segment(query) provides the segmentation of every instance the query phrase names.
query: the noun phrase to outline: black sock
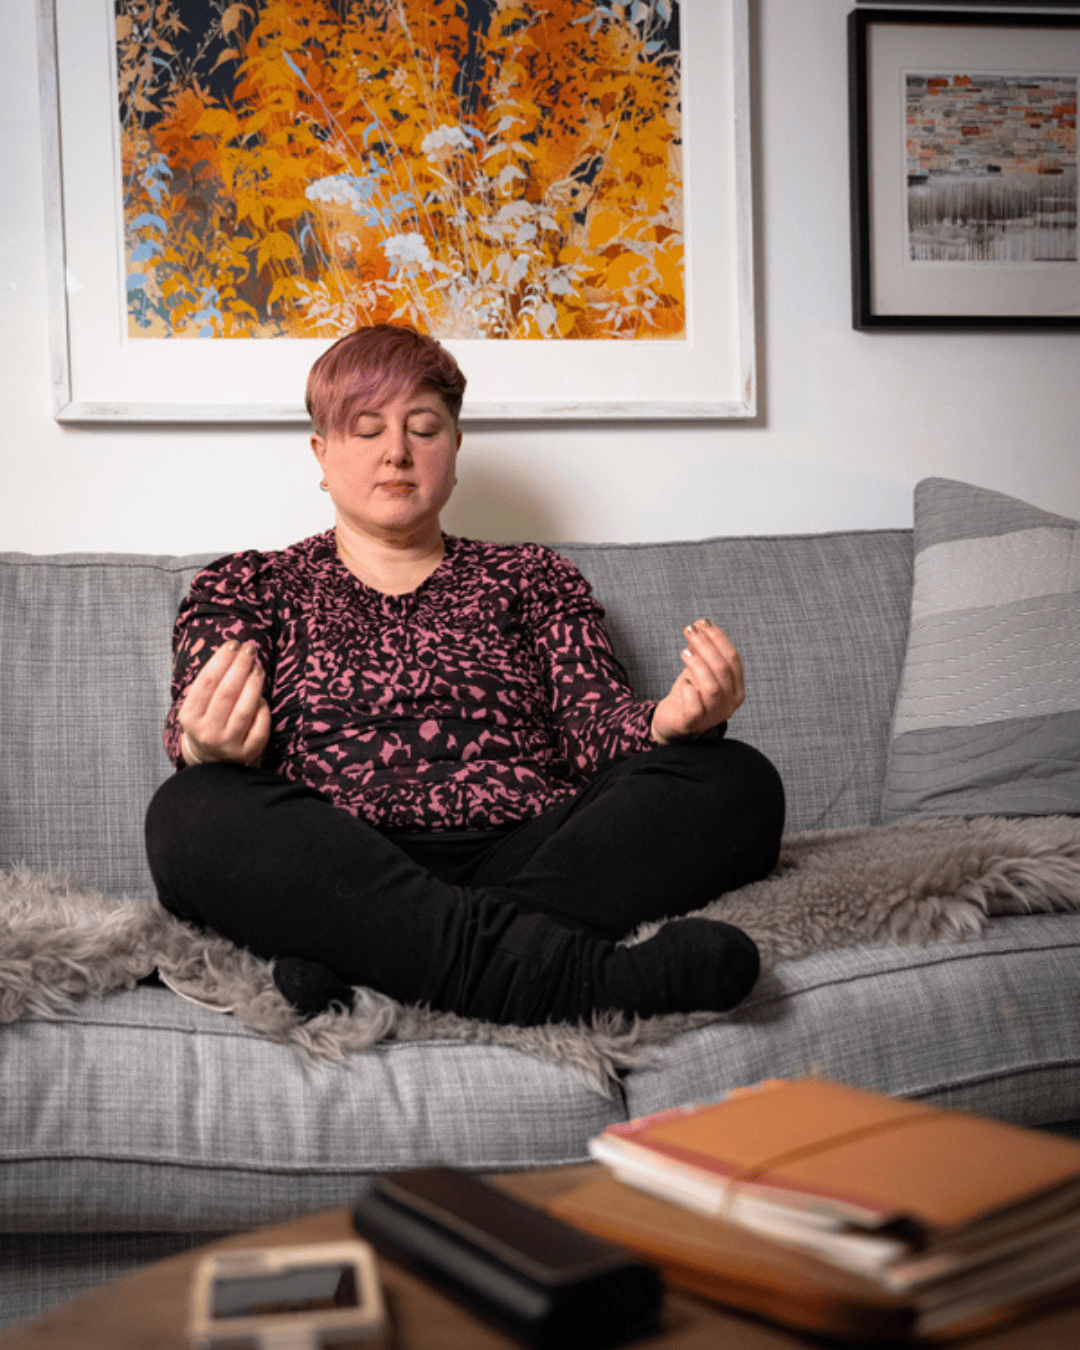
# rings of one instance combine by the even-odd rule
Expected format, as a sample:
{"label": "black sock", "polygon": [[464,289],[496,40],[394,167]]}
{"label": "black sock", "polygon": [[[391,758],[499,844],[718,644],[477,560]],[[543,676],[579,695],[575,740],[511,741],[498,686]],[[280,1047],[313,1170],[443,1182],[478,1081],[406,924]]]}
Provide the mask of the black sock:
{"label": "black sock", "polygon": [[327,1010],[334,1003],[341,1004],[347,1010],[352,1007],[353,993],[351,987],[327,969],[317,963],[297,958],[283,958],[276,961],[273,968],[273,977],[276,987],[286,1000],[302,1017],[309,1018]]}
{"label": "black sock", "polygon": [[760,957],[756,945],[744,931],[720,921],[689,918],[669,921],[645,942],[630,947],[617,947],[604,964],[605,992],[613,1006],[645,1016],[675,1012],[727,1011],[739,1004],[752,990],[760,972]]}

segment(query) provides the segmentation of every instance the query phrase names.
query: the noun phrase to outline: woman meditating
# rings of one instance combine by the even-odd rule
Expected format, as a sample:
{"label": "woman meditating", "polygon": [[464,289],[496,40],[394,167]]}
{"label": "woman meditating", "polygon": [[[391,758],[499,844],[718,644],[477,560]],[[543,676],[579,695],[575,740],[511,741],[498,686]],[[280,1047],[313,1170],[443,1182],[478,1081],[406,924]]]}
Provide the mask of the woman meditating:
{"label": "woman meditating", "polygon": [[637,1014],[730,1009],[748,994],[759,972],[758,950],[746,934],[719,921],[681,919],[634,946],[618,942],[645,921],[677,916],[767,874],[776,864],[784,815],[783,786],[768,759],[723,732],[745,695],[740,657],[719,627],[700,617],[682,632],[681,671],[663,700],[634,698],[587,583],[571,564],[545,546],[483,543],[443,534],[439,517],[454,488],[464,376],[440,343],[409,328],[381,324],[341,338],[313,366],[306,390],[314,453],[336,512],[335,528],[280,551],[229,555],[198,574],[177,618],[172,702],[165,743],[178,770],[151,802],[146,824],[149,860],[161,901],[172,913],[272,960],[277,988],[305,1016],[351,1000],[351,987],[364,985],[403,1001],[500,1023],[575,1021],[605,1009]]}

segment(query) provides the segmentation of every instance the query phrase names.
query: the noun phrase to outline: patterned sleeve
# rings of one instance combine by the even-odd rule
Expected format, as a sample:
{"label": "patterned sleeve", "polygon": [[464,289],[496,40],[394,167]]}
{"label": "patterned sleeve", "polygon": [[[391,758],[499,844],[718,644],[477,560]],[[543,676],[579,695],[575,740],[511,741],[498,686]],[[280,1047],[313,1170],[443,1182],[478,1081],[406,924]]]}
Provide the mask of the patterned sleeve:
{"label": "patterned sleeve", "polygon": [[165,749],[177,769],[184,766],[180,749],[181,731],[177,717],[188,688],[202,667],[222,644],[232,639],[256,642],[269,689],[273,679],[274,657],[275,605],[267,557],[257,552],[245,552],[227,556],[209,565],[194,578],[189,592],[180,608],[173,632],[174,665],[171,692],[171,706],[165,724]]}
{"label": "patterned sleeve", "polygon": [[533,573],[527,612],[532,635],[547,668],[553,728],[561,753],[576,775],[591,777],[611,763],[654,745],[650,729],[656,702],[635,699],[625,670],[615,655],[603,621],[603,609],[595,599],[588,582],[572,564],[550,550],[537,547],[538,566]]}

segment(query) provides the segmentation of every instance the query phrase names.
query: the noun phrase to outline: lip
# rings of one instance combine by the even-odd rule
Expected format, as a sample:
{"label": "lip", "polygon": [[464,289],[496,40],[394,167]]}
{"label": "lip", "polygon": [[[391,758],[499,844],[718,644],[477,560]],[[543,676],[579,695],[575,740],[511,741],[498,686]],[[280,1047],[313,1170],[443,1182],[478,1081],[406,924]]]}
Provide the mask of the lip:
{"label": "lip", "polygon": [[407,495],[415,490],[415,484],[405,480],[388,480],[381,482],[377,485],[380,489],[385,490],[392,495]]}

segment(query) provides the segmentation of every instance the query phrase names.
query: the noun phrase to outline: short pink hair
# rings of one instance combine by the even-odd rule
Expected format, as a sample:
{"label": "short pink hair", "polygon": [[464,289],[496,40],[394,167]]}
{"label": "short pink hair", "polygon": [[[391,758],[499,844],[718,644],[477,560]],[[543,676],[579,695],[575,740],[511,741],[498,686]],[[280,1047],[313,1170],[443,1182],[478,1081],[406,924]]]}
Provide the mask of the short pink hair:
{"label": "short pink hair", "polygon": [[316,434],[344,433],[350,430],[359,412],[404,392],[419,388],[434,391],[442,400],[457,425],[467,380],[451,354],[434,338],[420,333],[410,325],[379,324],[360,328],[337,341],[314,362],[307,381],[306,406]]}

